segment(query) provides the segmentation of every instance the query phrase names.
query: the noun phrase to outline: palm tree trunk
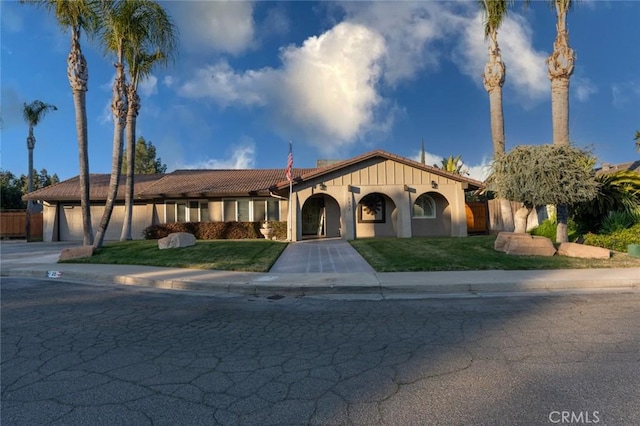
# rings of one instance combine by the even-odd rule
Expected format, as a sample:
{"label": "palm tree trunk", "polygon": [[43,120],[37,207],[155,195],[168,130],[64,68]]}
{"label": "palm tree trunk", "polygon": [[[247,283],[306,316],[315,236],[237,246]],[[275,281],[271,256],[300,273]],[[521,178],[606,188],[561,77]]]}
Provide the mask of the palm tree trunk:
{"label": "palm tree trunk", "polygon": [[[489,57],[483,75],[484,86],[489,95],[491,127],[494,156],[505,154],[505,141],[502,90],[506,75],[506,67],[502,60],[497,38],[497,30],[493,29],[489,35]],[[503,199],[499,199],[500,210],[502,221],[502,226],[500,230],[507,231],[513,231],[515,226],[514,216],[509,200]]]}
{"label": "palm tree trunk", "polygon": [[122,152],[127,106],[127,100],[124,70],[124,65],[120,62],[115,65],[116,69],[116,78],[113,89],[113,95],[111,107],[113,115],[114,125],[112,160],[112,167],[107,198],[104,211],[96,234],[96,238],[94,242],[94,248],[99,248],[103,245],[104,238],[111,216],[117,195],[121,170],[122,160]]}
{"label": "palm tree trunk", "polygon": [[137,94],[136,85],[134,81],[129,86],[129,102],[127,114],[126,130],[127,150],[127,171],[126,180],[125,203],[125,213],[123,226],[120,241],[132,240],[132,222],[133,204],[135,177],[135,143],[137,116],[139,109],[139,98]]}
{"label": "palm tree trunk", "polygon": [[[556,29],[557,33],[554,43],[554,50],[547,60],[548,70],[548,76],[551,81],[552,91],[552,109],[553,143],[560,145],[569,145],[569,81],[574,69],[575,55],[568,42],[568,31],[566,27],[566,16],[572,0],[555,0],[557,19]],[[568,242],[568,205],[557,205],[557,225],[556,242]]]}
{"label": "palm tree trunk", "polygon": [[93,235],[90,208],[90,195],[89,172],[88,149],[88,131],[86,113],[86,96],[88,77],[88,70],[85,58],[81,50],[79,41],[80,33],[80,26],[72,27],[72,36],[71,49],[67,60],[68,64],[67,73],[72,90],[75,111],[76,127],[78,142],[79,170],[79,179],[82,217],[83,225],[83,245],[92,245],[93,241]]}

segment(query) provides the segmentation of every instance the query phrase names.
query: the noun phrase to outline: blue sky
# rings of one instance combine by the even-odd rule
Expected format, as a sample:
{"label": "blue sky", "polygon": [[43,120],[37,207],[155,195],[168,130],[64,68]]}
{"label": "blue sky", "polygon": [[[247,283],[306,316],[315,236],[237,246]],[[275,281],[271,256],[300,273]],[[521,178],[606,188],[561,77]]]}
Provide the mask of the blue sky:
{"label": "blue sky", "polygon": [[[481,73],[486,61],[486,47],[477,2],[249,2],[161,1],[173,18],[181,34],[177,61],[166,69],[157,69],[140,87],[142,105],[136,133],[152,141],[169,170],[181,168],[285,168],[289,140],[293,141],[295,167],[314,167],[317,159],[345,159],[377,148],[418,160],[423,139],[429,165],[448,155],[460,155],[474,178],[482,178],[482,168],[492,156],[488,96],[482,85]],[[577,55],[570,96],[570,137],[578,146],[591,146],[600,161],[614,163],[637,160],[633,137],[640,128],[640,38],[637,31],[640,3],[636,1],[579,1],[568,16],[570,43]],[[45,11],[13,1],[1,1],[1,70],[2,136],[1,167],[18,175],[27,172],[26,126],[21,117],[22,104],[37,99],[57,106],[35,130],[34,166],[66,179],[79,174],[73,102],[65,70],[70,38]],[[546,2],[533,1],[528,9],[517,2],[498,35],[508,73],[504,89],[504,112],[507,150],[517,145],[551,143],[551,94],[544,61],[551,51],[555,32],[555,13]],[[89,91],[87,95],[90,172],[109,173],[113,130],[109,108],[114,58],[105,56],[95,41],[82,40],[89,67]]]}

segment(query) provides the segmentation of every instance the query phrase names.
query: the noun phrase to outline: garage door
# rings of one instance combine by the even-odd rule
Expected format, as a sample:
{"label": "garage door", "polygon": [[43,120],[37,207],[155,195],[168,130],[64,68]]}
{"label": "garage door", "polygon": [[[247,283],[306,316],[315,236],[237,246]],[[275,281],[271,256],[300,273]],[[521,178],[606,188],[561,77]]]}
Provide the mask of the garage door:
{"label": "garage door", "polygon": [[[73,206],[63,206],[60,210],[59,227],[60,241],[83,241],[82,213],[79,205]],[[124,214],[124,205],[116,205],[113,210],[107,231],[105,235],[105,241],[119,241],[122,229]],[[141,233],[143,229],[150,225],[150,220],[146,220],[146,205],[134,205],[132,236],[135,239],[141,239]],[[104,206],[91,206],[92,229],[95,235],[102,217]]]}

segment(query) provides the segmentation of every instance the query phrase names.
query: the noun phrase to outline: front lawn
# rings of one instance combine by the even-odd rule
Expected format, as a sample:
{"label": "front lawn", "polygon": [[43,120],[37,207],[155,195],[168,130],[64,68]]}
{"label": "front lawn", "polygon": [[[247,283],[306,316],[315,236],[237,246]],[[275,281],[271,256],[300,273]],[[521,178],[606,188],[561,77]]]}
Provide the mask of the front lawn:
{"label": "front lawn", "polygon": [[617,253],[607,260],[569,258],[562,256],[545,257],[535,256],[514,256],[493,250],[493,246],[496,236],[471,236],[473,237],[455,238],[444,237],[438,238],[392,238],[386,239],[378,238],[353,240],[351,244],[371,265],[377,272],[422,271],[490,270],[568,269],[585,268],[607,268],[640,267],[640,259],[630,257],[625,254]]}
{"label": "front lawn", "polygon": [[232,270],[258,272],[267,272],[288,244],[267,240],[217,240],[197,241],[195,246],[173,249],[159,250],[157,240],[136,240],[132,241],[111,243],[96,251],[92,257],[72,260],[68,263],[123,264],[201,269]]}

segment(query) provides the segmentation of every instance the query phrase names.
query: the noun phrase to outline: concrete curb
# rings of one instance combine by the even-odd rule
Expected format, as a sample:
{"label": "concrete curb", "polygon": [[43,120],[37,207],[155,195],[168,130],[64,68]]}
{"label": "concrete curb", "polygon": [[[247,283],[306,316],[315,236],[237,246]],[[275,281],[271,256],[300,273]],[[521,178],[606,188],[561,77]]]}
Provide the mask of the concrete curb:
{"label": "concrete curb", "polygon": [[0,272],[1,276],[25,277],[46,279],[48,270],[58,270],[61,274],[60,278],[47,278],[53,280],[125,285],[172,290],[183,290],[222,294],[235,294],[259,296],[281,295],[290,297],[348,295],[361,296],[368,295],[378,298],[399,298],[463,296],[534,294],[545,294],[582,291],[613,291],[640,292],[640,268],[616,269],[521,271],[410,272],[406,273],[312,274],[284,274],[254,273],[126,266],[69,264],[24,264],[17,267],[5,268]]}

